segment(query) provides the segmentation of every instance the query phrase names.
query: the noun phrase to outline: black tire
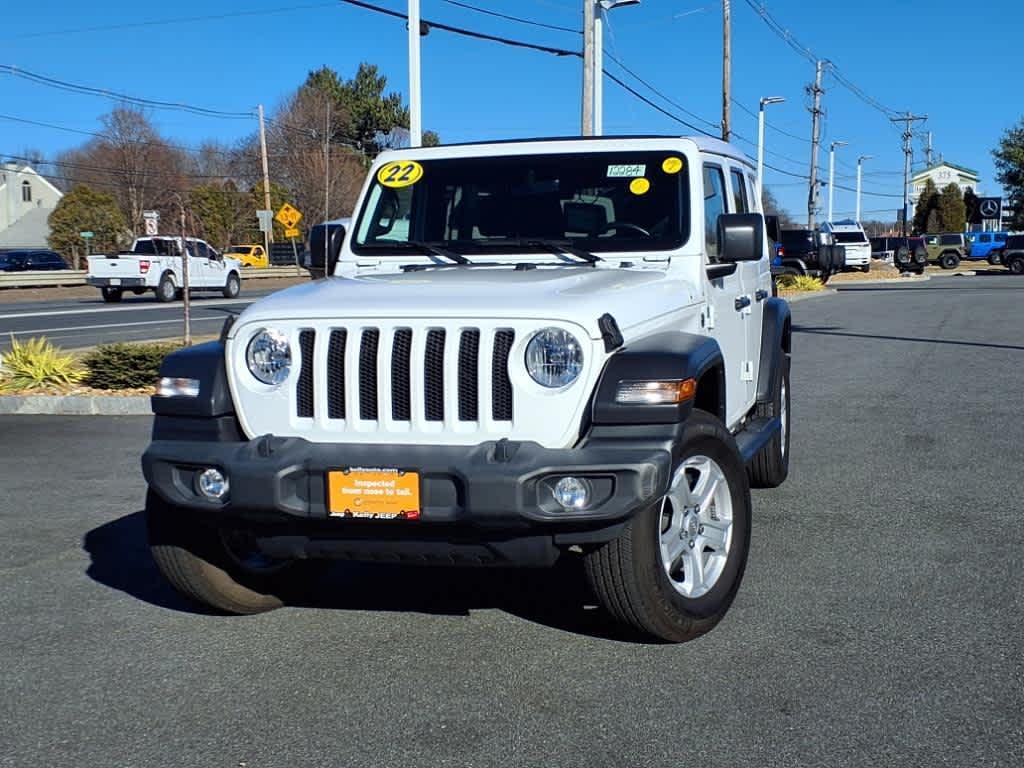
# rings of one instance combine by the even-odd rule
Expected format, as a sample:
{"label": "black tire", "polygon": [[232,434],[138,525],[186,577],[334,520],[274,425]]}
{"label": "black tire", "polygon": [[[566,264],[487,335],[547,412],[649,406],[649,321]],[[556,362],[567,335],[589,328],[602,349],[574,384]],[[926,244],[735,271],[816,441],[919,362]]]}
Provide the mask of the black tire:
{"label": "black tire", "polygon": [[726,614],[739,588],[745,568],[750,544],[751,504],[747,476],[733,437],[718,419],[702,411],[694,411],[687,423],[674,457],[673,476],[687,477],[682,467],[687,458],[698,456],[710,458],[721,469],[732,510],[731,538],[720,574],[707,592],[695,597],[685,597],[673,584],[662,561],[661,544],[664,514],[679,514],[667,497],[636,513],[617,538],[589,552],[585,557],[585,572],[590,585],[604,609],[617,620],[655,639],[670,642],[685,642],[710,631]]}
{"label": "black tire", "polygon": [[239,295],[241,286],[239,275],[235,272],[231,272],[228,276],[224,287],[222,293],[225,298],[231,299],[235,298]]}
{"label": "black tire", "polygon": [[923,271],[928,262],[928,255],[927,250],[923,247],[919,246],[913,250],[913,260],[920,268]]}
{"label": "black tire", "polygon": [[156,299],[160,302],[165,303],[173,301],[176,296],[176,289],[174,279],[171,273],[167,272],[162,275],[155,290]]}
{"label": "black tire", "polygon": [[821,273],[818,277],[822,284],[826,284],[833,275],[832,271],[826,271]]}
{"label": "black tire", "polygon": [[139,296],[143,295],[146,291],[146,289],[142,288],[133,288],[132,291],[133,295]]}
{"label": "black tire", "polygon": [[101,292],[104,302],[109,303],[117,303],[121,301],[123,297],[123,288],[107,287],[102,287]]}
{"label": "black tire", "polygon": [[911,256],[909,248],[906,246],[900,246],[894,253],[893,263],[896,268],[901,271],[906,271],[911,263]]}
{"label": "black tire", "polygon": [[769,418],[779,417],[784,420],[783,431],[775,435],[763,449],[756,454],[748,468],[748,476],[751,488],[774,488],[782,484],[788,478],[791,409],[790,404],[790,356],[783,352],[783,357],[773,377],[771,401],[757,404],[756,413],[758,417]]}
{"label": "black tire", "polygon": [[959,255],[954,252],[944,252],[940,258],[940,263],[943,269],[952,270],[950,269],[955,269],[959,266],[960,260]]}
{"label": "black tire", "polygon": [[870,264],[867,264],[860,267],[860,271],[863,273],[869,273],[870,271]]}
{"label": "black tire", "polygon": [[1019,275],[1024,274],[1024,257],[1020,256],[1017,256],[1010,259],[1007,264],[1007,267],[1012,274]]}
{"label": "black tire", "polygon": [[253,614],[275,609],[285,604],[278,592],[282,592],[292,564],[284,563],[261,570],[244,568],[228,551],[222,531],[201,516],[191,511],[168,504],[150,489],[147,493],[145,514],[150,549],[155,563],[162,574],[179,593],[191,600],[222,612],[237,614]]}
{"label": "black tire", "polygon": [[1002,262],[1002,254],[1000,250],[994,250],[990,252],[987,258],[989,265],[994,266],[999,266]]}

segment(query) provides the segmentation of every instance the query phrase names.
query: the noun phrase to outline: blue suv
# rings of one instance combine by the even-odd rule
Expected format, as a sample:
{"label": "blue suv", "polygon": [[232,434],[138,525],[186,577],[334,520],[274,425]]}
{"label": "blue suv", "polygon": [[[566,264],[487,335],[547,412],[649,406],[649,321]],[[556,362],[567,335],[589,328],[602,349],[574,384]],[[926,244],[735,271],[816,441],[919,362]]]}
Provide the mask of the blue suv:
{"label": "blue suv", "polygon": [[1008,233],[1004,232],[971,232],[965,234],[968,248],[967,249],[966,258],[970,260],[986,260],[992,265],[1000,265],[1002,252],[1005,250]]}

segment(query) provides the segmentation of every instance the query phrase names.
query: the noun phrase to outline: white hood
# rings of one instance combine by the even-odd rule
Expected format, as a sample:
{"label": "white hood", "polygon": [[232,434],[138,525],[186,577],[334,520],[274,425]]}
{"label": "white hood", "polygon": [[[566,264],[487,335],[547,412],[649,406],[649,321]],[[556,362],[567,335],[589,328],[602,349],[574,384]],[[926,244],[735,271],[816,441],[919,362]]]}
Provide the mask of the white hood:
{"label": "white hood", "polygon": [[253,322],[269,322],[277,319],[302,320],[349,318],[453,318],[558,319],[571,320],[586,328],[593,338],[600,338],[596,320],[605,313],[611,313],[624,333],[631,327],[680,310],[697,300],[695,288],[674,275],[658,269],[625,269],[572,266],[517,271],[507,267],[446,268],[400,273],[376,273],[349,278],[331,277],[283,290],[255,303],[244,311],[236,327]]}

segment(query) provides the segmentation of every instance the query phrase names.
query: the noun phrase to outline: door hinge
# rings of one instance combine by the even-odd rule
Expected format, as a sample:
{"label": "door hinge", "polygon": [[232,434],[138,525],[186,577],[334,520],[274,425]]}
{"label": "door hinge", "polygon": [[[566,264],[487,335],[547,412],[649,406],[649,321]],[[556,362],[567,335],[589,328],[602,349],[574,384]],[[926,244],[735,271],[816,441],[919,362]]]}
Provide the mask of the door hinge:
{"label": "door hinge", "polygon": [[743,362],[741,370],[741,381],[753,381],[754,375],[754,370],[753,361],[748,360]]}

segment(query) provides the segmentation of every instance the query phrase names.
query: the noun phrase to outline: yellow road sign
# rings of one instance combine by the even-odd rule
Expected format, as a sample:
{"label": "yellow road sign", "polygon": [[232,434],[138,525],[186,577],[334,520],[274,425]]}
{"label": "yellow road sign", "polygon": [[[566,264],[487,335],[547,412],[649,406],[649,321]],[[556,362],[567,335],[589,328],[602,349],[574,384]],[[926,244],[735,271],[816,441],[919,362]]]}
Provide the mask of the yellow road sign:
{"label": "yellow road sign", "polygon": [[300,236],[300,230],[297,228],[287,228],[285,231],[285,236],[289,238],[295,238]]}
{"label": "yellow road sign", "polygon": [[275,215],[275,219],[284,226],[289,229],[294,229],[302,218],[303,214],[290,204],[284,203]]}

